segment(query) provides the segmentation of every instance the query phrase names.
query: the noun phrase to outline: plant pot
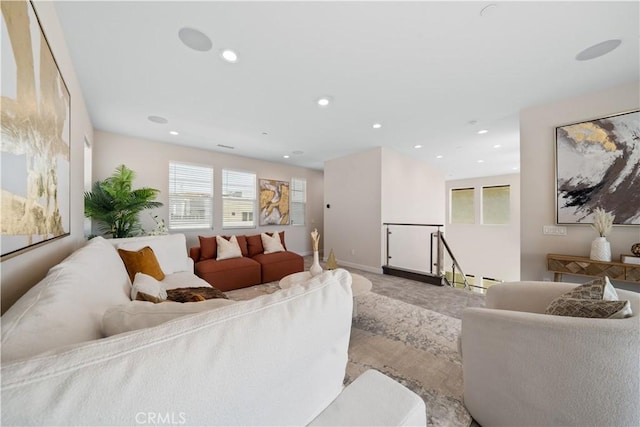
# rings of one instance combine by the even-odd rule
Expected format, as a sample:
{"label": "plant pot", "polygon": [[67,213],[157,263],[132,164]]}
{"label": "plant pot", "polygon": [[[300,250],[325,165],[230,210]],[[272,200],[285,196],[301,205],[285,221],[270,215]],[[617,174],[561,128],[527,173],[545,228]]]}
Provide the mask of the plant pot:
{"label": "plant pot", "polygon": [[313,256],[313,262],[311,266],[309,271],[311,274],[311,276],[316,276],[322,273],[324,271],[323,270],[319,263],[319,258],[318,251],[314,251]]}
{"label": "plant pot", "polygon": [[607,241],[605,237],[599,237],[594,239],[591,245],[590,259],[599,261],[611,262],[611,253],[610,242]]}

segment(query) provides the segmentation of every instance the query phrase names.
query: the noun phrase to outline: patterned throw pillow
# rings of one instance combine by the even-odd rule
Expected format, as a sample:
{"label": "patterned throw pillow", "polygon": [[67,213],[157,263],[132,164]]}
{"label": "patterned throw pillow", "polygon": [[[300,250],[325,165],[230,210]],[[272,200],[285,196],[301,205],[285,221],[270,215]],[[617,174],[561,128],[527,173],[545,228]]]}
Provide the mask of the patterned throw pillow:
{"label": "patterned throw pillow", "polygon": [[609,280],[607,276],[598,278],[577,287],[561,295],[560,298],[572,298],[596,300],[614,301],[618,300],[617,292]]}
{"label": "patterned throw pillow", "polygon": [[547,307],[546,312],[548,314],[562,316],[592,318],[600,318],[619,319],[632,316],[631,310],[629,301],[610,301],[589,299],[569,298],[557,298]]}
{"label": "patterned throw pillow", "polygon": [[618,297],[617,293],[607,277],[605,276],[579,286],[569,291],[564,293],[552,301],[546,309],[544,313],[553,315],[574,317],[597,318],[605,318],[618,319],[632,316],[632,313],[629,301],[618,301]]}

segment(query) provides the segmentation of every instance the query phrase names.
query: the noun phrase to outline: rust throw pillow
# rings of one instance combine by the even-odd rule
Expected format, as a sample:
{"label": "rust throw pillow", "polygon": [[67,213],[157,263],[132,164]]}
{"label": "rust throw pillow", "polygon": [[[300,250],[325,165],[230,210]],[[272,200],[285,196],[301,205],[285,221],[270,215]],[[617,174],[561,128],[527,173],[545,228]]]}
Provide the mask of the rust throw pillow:
{"label": "rust throw pillow", "polygon": [[197,287],[195,288],[179,288],[167,290],[167,300],[181,303],[202,301],[217,298],[228,299],[228,297],[220,290],[214,287]]}
{"label": "rust throw pillow", "polygon": [[160,266],[153,250],[148,246],[147,246],[137,251],[129,251],[121,249],[117,250],[125,266],[131,281],[133,284],[136,273],[143,273],[152,277],[160,281],[164,279],[165,275]]}

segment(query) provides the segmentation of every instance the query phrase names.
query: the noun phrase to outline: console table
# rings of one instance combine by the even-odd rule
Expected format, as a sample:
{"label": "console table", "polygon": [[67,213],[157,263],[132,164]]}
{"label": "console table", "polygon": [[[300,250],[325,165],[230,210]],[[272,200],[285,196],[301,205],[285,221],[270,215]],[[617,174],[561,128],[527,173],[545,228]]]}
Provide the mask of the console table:
{"label": "console table", "polygon": [[640,283],[640,265],[629,264],[617,262],[613,262],[595,261],[585,257],[555,254],[547,254],[547,266],[548,270],[554,272],[554,281],[562,281],[562,274],[567,274],[583,276],[596,277],[608,276],[612,280],[622,281],[636,283]]}

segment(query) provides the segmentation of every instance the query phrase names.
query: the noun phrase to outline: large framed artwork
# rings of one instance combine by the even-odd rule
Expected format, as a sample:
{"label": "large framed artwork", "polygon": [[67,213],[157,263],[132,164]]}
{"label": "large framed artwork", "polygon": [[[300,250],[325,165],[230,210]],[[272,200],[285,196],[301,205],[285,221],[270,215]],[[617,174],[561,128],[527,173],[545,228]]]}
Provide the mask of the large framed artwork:
{"label": "large framed artwork", "polygon": [[284,225],[289,224],[290,217],[289,210],[289,200],[290,196],[289,189],[289,182],[264,179],[259,179],[260,196],[259,215],[259,225]]}
{"label": "large framed artwork", "polygon": [[26,1],[2,1],[1,70],[2,74],[1,97],[1,198],[0,219],[2,260],[6,259],[23,251],[70,234],[70,95],[47,41],[32,4]]}
{"label": "large framed artwork", "polygon": [[556,127],[556,223],[562,224],[592,223],[592,213],[595,208],[599,207],[615,215],[614,225],[640,225],[640,110],[617,114],[602,118]]}

